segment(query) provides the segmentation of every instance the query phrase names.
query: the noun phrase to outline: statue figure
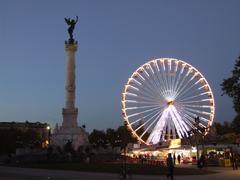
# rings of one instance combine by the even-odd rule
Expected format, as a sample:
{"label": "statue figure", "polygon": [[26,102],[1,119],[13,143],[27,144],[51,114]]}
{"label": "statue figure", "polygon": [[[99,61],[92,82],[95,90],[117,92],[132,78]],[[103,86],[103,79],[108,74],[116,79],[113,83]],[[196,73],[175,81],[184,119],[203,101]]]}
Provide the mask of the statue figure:
{"label": "statue figure", "polygon": [[73,36],[73,31],[75,27],[75,23],[76,24],[78,20],[78,16],[76,16],[76,20],[68,18],[65,18],[66,23],[69,25],[68,32],[70,37],[69,41],[72,42],[74,41]]}

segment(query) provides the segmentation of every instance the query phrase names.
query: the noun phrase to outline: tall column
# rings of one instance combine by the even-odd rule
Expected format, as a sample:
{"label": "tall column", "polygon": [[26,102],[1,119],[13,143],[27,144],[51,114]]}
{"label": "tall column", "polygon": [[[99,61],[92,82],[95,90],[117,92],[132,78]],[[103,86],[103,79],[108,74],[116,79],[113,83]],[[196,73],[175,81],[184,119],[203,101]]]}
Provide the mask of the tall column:
{"label": "tall column", "polygon": [[62,111],[63,117],[63,122],[62,126],[65,128],[72,128],[77,127],[77,120],[78,110],[79,109],[75,108],[75,53],[77,50],[77,42],[73,41],[68,41],[66,42],[65,43],[65,49],[67,53],[66,75],[66,87],[65,102],[65,106]]}

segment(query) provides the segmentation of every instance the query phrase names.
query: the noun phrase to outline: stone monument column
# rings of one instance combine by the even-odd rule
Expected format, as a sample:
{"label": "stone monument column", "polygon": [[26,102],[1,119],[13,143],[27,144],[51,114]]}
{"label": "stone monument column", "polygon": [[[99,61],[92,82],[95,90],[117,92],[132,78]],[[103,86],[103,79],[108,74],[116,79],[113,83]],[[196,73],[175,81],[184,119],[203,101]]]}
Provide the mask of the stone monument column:
{"label": "stone monument column", "polygon": [[63,109],[62,110],[63,119],[62,126],[58,127],[58,125],[57,124],[55,128],[51,140],[52,144],[56,146],[60,146],[62,149],[66,143],[71,142],[74,149],[77,150],[79,146],[87,145],[88,143],[88,134],[83,127],[78,127],[77,118],[78,114],[78,110],[75,106],[75,52],[77,51],[77,47],[78,47],[77,43],[78,42],[73,39],[73,32],[75,25],[78,21],[78,17],[76,17],[76,20],[68,18],[64,18],[69,27],[68,29],[69,37],[68,41],[65,41],[65,49],[67,54],[66,71],[66,84],[65,88],[66,92],[65,97],[65,104]]}
{"label": "stone monument column", "polygon": [[73,128],[77,127],[77,120],[78,110],[79,109],[75,108],[75,53],[77,50],[77,41],[76,43],[73,39],[72,41],[66,41],[65,44],[65,49],[67,53],[66,75],[66,85],[65,90],[66,88],[65,101],[65,106],[62,111],[63,116],[63,120],[62,127],[65,128]]}

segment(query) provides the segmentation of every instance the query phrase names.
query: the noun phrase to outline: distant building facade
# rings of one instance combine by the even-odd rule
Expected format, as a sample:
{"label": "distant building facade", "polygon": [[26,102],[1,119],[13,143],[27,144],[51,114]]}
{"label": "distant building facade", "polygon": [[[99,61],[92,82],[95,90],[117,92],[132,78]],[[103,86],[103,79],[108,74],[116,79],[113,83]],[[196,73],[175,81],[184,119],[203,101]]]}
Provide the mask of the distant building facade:
{"label": "distant building facade", "polygon": [[51,132],[50,126],[46,123],[35,122],[31,122],[25,121],[27,122],[0,122],[0,131],[4,129],[15,129],[20,130],[24,132],[28,130],[33,130],[37,132],[40,136],[40,138],[42,141],[42,145],[43,147],[48,145],[49,143],[49,139],[51,134],[50,130]]}

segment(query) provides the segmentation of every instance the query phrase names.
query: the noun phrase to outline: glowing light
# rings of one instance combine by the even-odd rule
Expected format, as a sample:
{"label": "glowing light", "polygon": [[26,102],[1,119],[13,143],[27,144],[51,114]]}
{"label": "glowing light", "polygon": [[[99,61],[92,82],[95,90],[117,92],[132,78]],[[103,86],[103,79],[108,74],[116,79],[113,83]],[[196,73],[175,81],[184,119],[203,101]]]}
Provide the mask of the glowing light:
{"label": "glowing light", "polygon": [[173,101],[171,100],[167,102],[167,104],[168,106],[173,105]]}
{"label": "glowing light", "polygon": [[174,139],[170,141],[169,149],[170,148],[179,148],[181,145],[181,139]]}
{"label": "glowing light", "polygon": [[[189,137],[188,133],[194,126],[194,118],[198,116],[200,120],[200,126],[208,128],[211,126],[215,112],[215,107],[214,98],[210,87],[207,81],[199,71],[184,61],[171,58],[159,58],[146,63],[137,69],[128,80],[122,96],[122,110],[124,119],[132,133],[141,143],[150,144],[156,144],[161,141],[170,140],[176,138]],[[147,141],[143,140],[146,136],[147,134]]]}
{"label": "glowing light", "polygon": [[48,145],[49,145],[49,141],[47,140],[45,140],[45,144]]}

